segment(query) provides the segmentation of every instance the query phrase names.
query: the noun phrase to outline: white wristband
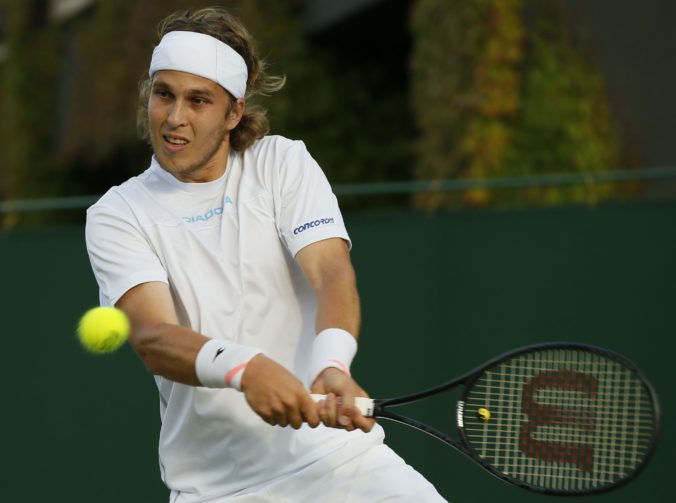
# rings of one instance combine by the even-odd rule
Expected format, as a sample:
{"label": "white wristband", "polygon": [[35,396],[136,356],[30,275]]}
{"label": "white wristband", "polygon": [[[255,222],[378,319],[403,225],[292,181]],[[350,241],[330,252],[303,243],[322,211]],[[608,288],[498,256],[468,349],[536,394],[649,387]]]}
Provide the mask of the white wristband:
{"label": "white wristband", "polygon": [[224,388],[228,387],[241,390],[241,377],[249,361],[258,354],[263,353],[260,349],[223,340],[210,339],[202,347],[198,353],[195,363],[195,368],[197,377],[202,386],[213,388]]}
{"label": "white wristband", "polygon": [[344,329],[330,328],[321,331],[315,338],[310,359],[309,379],[308,384],[311,386],[320,373],[325,369],[331,367],[337,368],[350,376],[350,366],[357,350],[357,343],[355,337]]}

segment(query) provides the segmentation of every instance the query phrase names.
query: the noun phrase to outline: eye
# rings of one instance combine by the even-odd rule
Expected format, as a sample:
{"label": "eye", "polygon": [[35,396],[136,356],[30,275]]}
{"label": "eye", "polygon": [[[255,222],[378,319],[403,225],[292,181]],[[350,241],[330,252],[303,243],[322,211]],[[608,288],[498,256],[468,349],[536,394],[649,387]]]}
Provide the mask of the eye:
{"label": "eye", "polygon": [[191,100],[193,104],[198,105],[204,105],[208,103],[208,100],[204,98],[200,97],[193,97]]}
{"label": "eye", "polygon": [[154,95],[159,97],[163,99],[168,99],[172,96],[170,92],[164,89],[157,89],[153,91]]}

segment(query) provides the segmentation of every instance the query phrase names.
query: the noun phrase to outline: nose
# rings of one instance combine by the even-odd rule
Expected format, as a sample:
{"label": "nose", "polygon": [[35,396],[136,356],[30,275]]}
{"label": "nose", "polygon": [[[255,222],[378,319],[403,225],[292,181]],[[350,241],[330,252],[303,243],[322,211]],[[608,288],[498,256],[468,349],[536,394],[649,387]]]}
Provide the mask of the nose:
{"label": "nose", "polygon": [[176,99],[173,103],[166,119],[166,121],[170,127],[175,128],[186,125],[186,108],[183,100]]}

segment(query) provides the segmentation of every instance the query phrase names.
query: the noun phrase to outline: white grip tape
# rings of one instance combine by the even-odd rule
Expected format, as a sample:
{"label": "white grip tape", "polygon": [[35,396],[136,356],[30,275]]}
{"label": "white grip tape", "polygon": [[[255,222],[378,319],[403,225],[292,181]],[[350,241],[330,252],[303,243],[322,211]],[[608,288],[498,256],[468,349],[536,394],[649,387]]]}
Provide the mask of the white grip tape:
{"label": "white grip tape", "polygon": [[311,386],[320,373],[325,369],[331,367],[337,368],[350,376],[350,366],[357,350],[357,342],[353,335],[343,329],[329,328],[321,331],[314,339],[310,361],[310,367],[308,379],[308,384]]}
{"label": "white grip tape", "polygon": [[[356,408],[360,411],[363,416],[370,417],[374,416],[374,399],[365,397],[355,397],[355,404]],[[319,402],[326,399],[327,395],[317,394],[310,394],[311,398],[316,402]]]}
{"label": "white grip tape", "polygon": [[248,363],[252,358],[263,351],[257,348],[222,340],[210,339],[202,347],[198,353],[195,363],[196,374],[199,381],[203,386],[213,388],[224,388],[228,387],[241,390],[241,378]]}

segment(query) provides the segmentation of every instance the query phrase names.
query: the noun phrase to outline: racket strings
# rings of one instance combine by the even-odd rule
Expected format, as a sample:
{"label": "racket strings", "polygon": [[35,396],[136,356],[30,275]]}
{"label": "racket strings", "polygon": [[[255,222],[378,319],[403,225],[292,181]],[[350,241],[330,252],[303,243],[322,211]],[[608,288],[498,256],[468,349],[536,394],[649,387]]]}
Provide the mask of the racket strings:
{"label": "racket strings", "polygon": [[487,370],[467,394],[464,415],[464,432],[466,438],[479,457],[505,475],[541,489],[573,492],[584,491],[610,485],[628,476],[641,463],[650,447],[655,427],[655,417],[650,393],[639,377],[620,363],[601,354],[569,349],[547,349],[514,357]]}

